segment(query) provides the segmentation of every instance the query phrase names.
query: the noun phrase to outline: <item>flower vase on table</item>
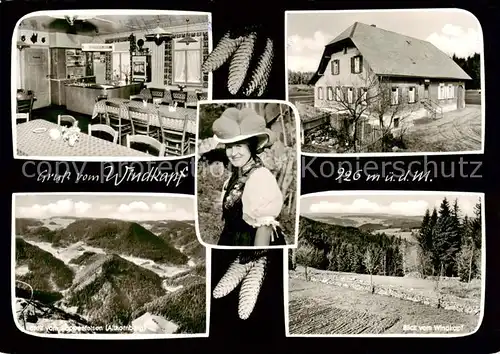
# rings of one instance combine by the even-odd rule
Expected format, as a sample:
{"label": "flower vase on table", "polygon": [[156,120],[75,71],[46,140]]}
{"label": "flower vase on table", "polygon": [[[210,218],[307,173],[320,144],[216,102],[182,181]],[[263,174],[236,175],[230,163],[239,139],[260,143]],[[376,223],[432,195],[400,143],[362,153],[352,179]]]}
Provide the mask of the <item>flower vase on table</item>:
{"label": "flower vase on table", "polygon": [[69,127],[62,127],[61,132],[63,141],[67,143],[68,145],[72,147],[79,141],[80,137],[80,128],[76,125],[73,126],[68,128]]}
{"label": "flower vase on table", "polygon": [[69,127],[65,127],[63,126],[58,128],[54,128],[49,131],[49,135],[52,140],[57,140],[62,139],[62,141],[66,143],[72,147],[79,141],[80,137],[80,129],[77,121],[73,126]]}

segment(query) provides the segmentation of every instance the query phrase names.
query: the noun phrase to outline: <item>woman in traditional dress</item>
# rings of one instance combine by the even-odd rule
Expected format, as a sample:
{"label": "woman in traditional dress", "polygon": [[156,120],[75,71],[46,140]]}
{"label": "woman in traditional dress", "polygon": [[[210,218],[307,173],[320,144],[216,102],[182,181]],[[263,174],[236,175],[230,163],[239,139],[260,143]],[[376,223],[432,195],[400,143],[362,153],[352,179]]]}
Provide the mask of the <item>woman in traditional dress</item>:
{"label": "woman in traditional dress", "polygon": [[215,142],[225,144],[226,154],[230,162],[231,176],[224,184],[222,195],[222,203],[224,226],[217,245],[232,246],[256,246],[285,245],[286,241],[282,230],[276,219],[280,214],[283,204],[283,197],[275,177],[270,170],[265,167],[258,155],[270,140],[270,135],[266,127],[266,121],[253,110],[248,108],[240,110],[236,108],[228,108],[212,125]]}

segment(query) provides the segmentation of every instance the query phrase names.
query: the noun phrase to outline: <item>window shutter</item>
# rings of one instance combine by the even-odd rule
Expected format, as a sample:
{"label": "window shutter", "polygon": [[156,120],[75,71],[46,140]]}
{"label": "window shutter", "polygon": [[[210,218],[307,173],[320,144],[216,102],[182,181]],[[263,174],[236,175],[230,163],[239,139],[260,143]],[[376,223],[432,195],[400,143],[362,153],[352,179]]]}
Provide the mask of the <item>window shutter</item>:
{"label": "window shutter", "polygon": [[354,88],[352,89],[353,93],[352,92],[353,99],[353,103],[356,103],[356,100],[358,96],[358,90],[357,90]]}
{"label": "window shutter", "polygon": [[418,102],[418,86],[415,86],[414,89],[414,96],[415,102]]}
{"label": "window shutter", "polygon": [[342,93],[344,102],[348,102],[348,98],[347,87],[342,87]]}
{"label": "window shutter", "polygon": [[351,57],[350,61],[351,63],[351,73],[354,73],[354,57]]}
{"label": "window shutter", "polygon": [[334,65],[335,61],[334,59],[331,63],[331,74],[334,75],[335,74],[334,71]]}
{"label": "window shutter", "polygon": [[363,71],[363,57],[361,56],[359,56],[359,73],[362,73]]}
{"label": "window shutter", "polygon": [[403,89],[401,88],[397,88],[398,92],[398,104],[402,104],[403,102]]}
{"label": "window shutter", "polygon": [[337,62],[337,74],[340,74],[340,60],[335,61]]}

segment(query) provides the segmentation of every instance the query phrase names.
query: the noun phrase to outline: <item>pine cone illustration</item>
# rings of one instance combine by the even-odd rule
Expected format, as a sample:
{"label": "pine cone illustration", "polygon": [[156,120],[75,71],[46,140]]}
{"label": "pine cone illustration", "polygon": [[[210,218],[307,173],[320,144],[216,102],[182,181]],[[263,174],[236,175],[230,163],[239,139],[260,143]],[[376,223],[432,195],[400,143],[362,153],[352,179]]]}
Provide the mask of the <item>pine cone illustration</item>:
{"label": "pine cone illustration", "polygon": [[240,258],[238,257],[230,266],[225,274],[221,279],[215,288],[213,292],[214,298],[220,298],[225,296],[237,287],[253,266],[253,263],[250,262],[245,264],[240,264]]}
{"label": "pine cone illustration", "polygon": [[247,74],[253,54],[255,41],[257,36],[255,32],[252,32],[245,38],[234,54],[232,58],[230,63],[229,74],[227,85],[229,91],[232,95],[236,95],[243,83]]}
{"label": "pine cone illustration", "polygon": [[221,39],[202,65],[202,72],[211,72],[216,70],[226,62],[234,53],[243,40],[243,37],[232,38],[229,30]]}
{"label": "pine cone illustration", "polygon": [[250,82],[245,89],[243,93],[247,96],[251,95],[257,88],[259,88],[257,96],[261,96],[266,88],[268,79],[271,71],[274,53],[273,48],[273,43],[272,39],[268,38],[266,42],[266,46],[263,53],[260,57],[257,65],[255,69],[253,70]]}
{"label": "pine cone illustration", "polygon": [[267,257],[264,256],[254,263],[248,274],[244,279],[241,288],[240,292],[238,314],[241,319],[248,319],[254,308],[262,285],[266,270],[267,262]]}
{"label": "pine cone illustration", "polygon": [[266,272],[268,260],[266,250],[262,251],[244,251],[240,253],[230,266],[213,291],[213,297],[217,299],[227,295],[237,287],[241,282],[238,311],[239,317],[244,320],[249,318],[256,304]]}

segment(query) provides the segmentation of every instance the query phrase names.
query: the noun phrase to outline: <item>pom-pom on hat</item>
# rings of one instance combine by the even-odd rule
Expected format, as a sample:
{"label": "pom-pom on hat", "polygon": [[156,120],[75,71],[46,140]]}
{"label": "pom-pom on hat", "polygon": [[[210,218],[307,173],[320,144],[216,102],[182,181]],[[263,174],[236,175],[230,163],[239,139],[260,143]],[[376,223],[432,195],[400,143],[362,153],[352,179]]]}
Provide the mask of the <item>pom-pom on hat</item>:
{"label": "pom-pom on hat", "polygon": [[225,110],[219,118],[213,122],[212,128],[214,135],[214,137],[218,143],[225,144],[235,143],[253,137],[259,138],[258,149],[261,149],[269,143],[271,138],[269,131],[266,127],[266,122],[264,118],[256,113],[253,109],[247,108],[239,109],[232,107]]}

